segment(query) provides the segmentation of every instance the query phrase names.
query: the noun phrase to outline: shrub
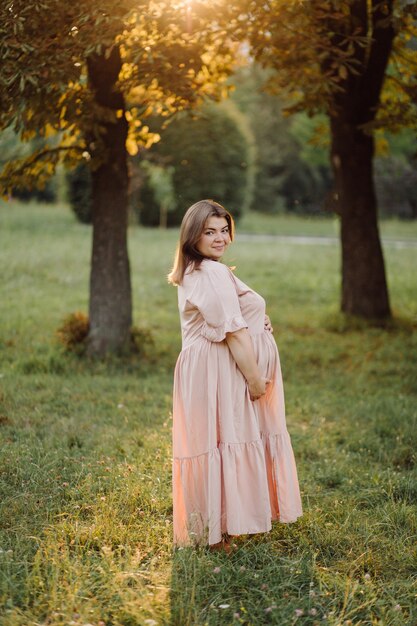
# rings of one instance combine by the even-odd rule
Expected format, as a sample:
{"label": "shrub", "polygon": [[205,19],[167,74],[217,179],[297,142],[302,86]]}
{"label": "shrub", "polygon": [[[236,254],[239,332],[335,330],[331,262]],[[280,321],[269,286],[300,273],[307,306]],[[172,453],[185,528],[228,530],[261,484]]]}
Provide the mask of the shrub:
{"label": "shrub", "polygon": [[416,160],[408,159],[404,156],[390,155],[389,156],[376,158],[374,166],[375,174],[375,184],[380,214],[386,216],[395,216],[404,219],[417,219],[417,175]]}
{"label": "shrub", "polygon": [[62,325],[57,330],[57,335],[59,340],[67,350],[81,352],[85,349],[85,341],[87,337],[89,329],[89,321],[88,317],[85,313],[77,311],[68,315],[63,321]]}
{"label": "shrub", "polygon": [[52,178],[46,182],[45,186],[42,188],[29,189],[23,186],[18,188],[13,189],[13,193],[12,194],[14,198],[27,202],[33,200],[40,202],[49,203],[56,202],[57,198],[57,187],[56,178]]}
{"label": "shrub", "polygon": [[[62,325],[58,328],[56,332],[59,342],[64,346],[66,350],[83,354],[86,347],[86,341],[89,330],[89,319],[87,314],[78,311],[68,315],[63,321]],[[142,356],[150,356],[152,350],[154,346],[154,340],[150,330],[133,326],[130,331],[131,343],[131,347],[133,352]]]}
{"label": "shrub", "polygon": [[[173,196],[176,200],[176,206],[171,208],[167,215],[168,226],[179,225],[188,206],[203,198],[212,198],[225,206],[237,220],[242,212],[248,185],[248,145],[247,140],[237,122],[226,108],[219,106],[207,106],[196,114],[186,113],[177,116],[161,134],[163,139],[149,150],[147,157],[150,161],[173,167],[172,173]],[[139,203],[135,209],[142,224],[148,226],[157,226],[160,221],[160,209],[148,172],[145,172],[145,181],[139,193]]]}
{"label": "shrub", "polygon": [[68,196],[71,208],[79,221],[86,224],[90,224],[92,221],[92,201],[91,178],[90,169],[86,163],[80,163],[75,169],[67,173],[68,192]]}

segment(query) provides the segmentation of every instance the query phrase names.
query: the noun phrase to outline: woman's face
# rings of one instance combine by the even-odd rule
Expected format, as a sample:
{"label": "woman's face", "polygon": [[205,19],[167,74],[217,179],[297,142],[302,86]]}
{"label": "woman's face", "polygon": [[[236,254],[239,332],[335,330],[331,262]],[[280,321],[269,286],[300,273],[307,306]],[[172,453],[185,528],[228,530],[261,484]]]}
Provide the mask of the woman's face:
{"label": "woman's face", "polygon": [[227,247],[231,243],[228,224],[225,217],[210,216],[205,223],[205,227],[200,238],[196,244],[196,248],[202,256],[215,260],[219,260],[223,255]]}

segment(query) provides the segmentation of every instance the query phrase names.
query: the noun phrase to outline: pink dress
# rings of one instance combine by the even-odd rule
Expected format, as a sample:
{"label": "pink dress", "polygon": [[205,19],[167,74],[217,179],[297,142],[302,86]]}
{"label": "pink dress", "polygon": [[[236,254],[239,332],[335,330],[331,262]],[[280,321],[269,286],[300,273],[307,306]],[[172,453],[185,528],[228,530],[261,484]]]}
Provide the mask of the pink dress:
{"label": "pink dress", "polygon": [[[278,351],[273,335],[264,329],[265,302],[263,298],[238,279],[225,264],[205,258],[197,271],[187,273],[178,289],[178,297],[182,335],[182,350],[175,366],[173,400],[173,501],[174,545],[213,544],[221,541],[221,535],[226,532],[232,535],[265,532],[271,530],[271,520],[294,522],[302,513],[302,509],[296,467],[289,434],[286,427],[283,386]],[[271,380],[265,395],[258,400],[251,401],[246,382],[225,341],[226,333],[248,327],[262,376]]]}

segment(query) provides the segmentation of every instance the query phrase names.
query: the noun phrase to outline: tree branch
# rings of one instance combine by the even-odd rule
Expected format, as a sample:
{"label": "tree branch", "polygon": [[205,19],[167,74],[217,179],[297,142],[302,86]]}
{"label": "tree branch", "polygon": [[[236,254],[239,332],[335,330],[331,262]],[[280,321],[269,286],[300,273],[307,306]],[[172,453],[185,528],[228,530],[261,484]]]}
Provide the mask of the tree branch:
{"label": "tree branch", "polygon": [[34,154],[29,156],[24,159],[20,168],[14,170],[15,175],[18,176],[22,175],[27,168],[31,166],[44,157],[53,154],[58,154],[61,152],[66,152],[73,151],[82,153],[87,151],[84,147],[78,146],[59,146],[52,148],[45,148]]}

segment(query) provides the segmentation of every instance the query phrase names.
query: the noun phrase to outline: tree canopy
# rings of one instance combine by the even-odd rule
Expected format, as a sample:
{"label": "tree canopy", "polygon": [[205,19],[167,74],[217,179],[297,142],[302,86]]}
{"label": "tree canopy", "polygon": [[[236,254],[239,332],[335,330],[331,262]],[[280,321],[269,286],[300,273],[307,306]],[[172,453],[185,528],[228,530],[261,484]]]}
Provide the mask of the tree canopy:
{"label": "tree canopy", "polygon": [[127,249],[127,221],[129,172],[127,165],[127,149],[134,154],[142,146],[149,146],[160,137],[149,131],[146,120],[156,114],[167,118],[176,111],[196,105],[203,97],[218,97],[233,61],[233,45],[207,16],[207,9],[203,3],[168,2],[164,0],[114,1],[80,0],[64,3],[59,0],[8,0],[0,6],[0,31],[2,64],[0,68],[0,129],[12,127],[22,140],[40,136],[48,139],[48,144],[25,159],[8,163],[0,175],[0,189],[6,194],[22,181],[26,187],[42,185],[54,172],[59,162],[72,166],[81,158],[87,161],[91,170],[93,239],[90,287],[88,353],[99,357],[108,352],[128,349],[131,344],[132,304],[129,259]]}
{"label": "tree canopy", "polygon": [[271,0],[259,3],[249,0],[234,0],[229,6],[227,20],[230,30],[236,37],[249,42],[250,52],[257,61],[271,70],[270,88],[287,97],[289,111],[325,112],[328,116],[331,138],[330,156],[334,179],[334,187],[328,204],[340,215],[342,251],[342,287],[341,310],[347,313],[380,320],[391,315],[382,249],[378,230],[376,197],[373,170],[373,159],[375,151],[374,130],[382,126],[397,129],[407,125],[417,126],[417,51],[415,46],[417,6],[415,0],[298,0],[286,2]]}
{"label": "tree canopy", "polygon": [[[0,128],[12,127],[23,141],[37,136],[48,138],[48,144],[28,157],[8,163],[0,178],[1,187],[5,193],[23,178],[26,185],[38,185],[53,173],[59,161],[71,166],[81,158],[95,160],[93,167],[106,157],[100,141],[100,124],[110,121],[115,116],[125,116],[128,123],[127,149],[134,154],[143,146],[150,146],[160,136],[150,133],[146,119],[155,114],[167,117],[200,101],[205,97],[219,97],[233,58],[233,45],[212,28],[206,19],[206,9],[198,3],[130,0],[98,2],[75,0],[67,4],[56,0],[8,0],[0,6],[0,53],[2,60],[0,71]],[[88,77],[88,59],[103,54],[108,57],[116,45],[120,49],[121,71],[116,77],[117,87],[124,96],[126,110],[118,109],[112,111],[98,104],[92,93]]]}
{"label": "tree canopy", "polygon": [[372,56],[379,53],[374,33],[389,26],[395,35],[387,69],[384,75],[384,89],[378,109],[378,126],[389,125],[392,129],[408,125],[414,127],[417,123],[417,0],[376,0],[370,3],[359,0],[293,0],[286,2],[279,0],[267,0],[261,3],[248,0],[235,0],[227,5],[226,19],[231,36],[250,42],[250,52],[259,63],[274,70],[270,76],[269,89],[287,100],[287,108],[291,111],[303,110],[332,114],[342,98],[347,96],[354,84],[358,82],[372,84],[368,73],[372,67]]}

